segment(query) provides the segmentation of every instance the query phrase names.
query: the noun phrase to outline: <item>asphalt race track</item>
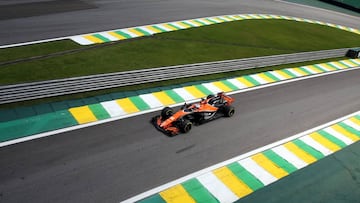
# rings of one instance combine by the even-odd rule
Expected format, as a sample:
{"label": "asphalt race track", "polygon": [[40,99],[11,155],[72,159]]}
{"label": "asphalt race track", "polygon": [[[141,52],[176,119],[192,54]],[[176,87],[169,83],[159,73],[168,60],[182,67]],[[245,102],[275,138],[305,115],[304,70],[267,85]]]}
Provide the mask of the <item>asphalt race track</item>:
{"label": "asphalt race track", "polygon": [[[6,147],[0,148],[0,202],[117,202],[188,174],[257,148],[354,112],[360,110],[360,69],[304,80],[235,95],[236,116],[229,119],[220,119],[202,126],[194,127],[190,133],[172,138],[167,137],[154,129],[148,121],[157,113],[152,113],[56,135]],[[22,0],[0,1],[0,11],[5,4],[13,9],[18,7],[22,9],[34,5],[41,8],[28,13],[0,12],[0,45],[65,36],[124,27],[217,15],[248,13],[264,13],[286,15],[313,19],[353,27],[359,29],[359,18],[336,14],[322,10],[309,8],[268,0],[229,0],[225,1],[205,0],[152,0],[107,0],[71,1],[76,7],[58,7],[58,2]],[[58,8],[50,11],[53,5]],[[23,5],[24,1],[32,4]]]}
{"label": "asphalt race track", "polygon": [[172,138],[167,137],[156,130],[149,122],[150,118],[157,113],[152,113],[82,129],[7,147],[0,148],[0,198],[1,202],[117,202],[142,192],[193,172],[303,131],[359,110],[360,88],[359,80],[360,70],[353,70],[341,73],[299,81],[235,95],[236,100],[235,107],[237,111],[233,118],[223,118],[210,123],[195,127],[189,133]]}
{"label": "asphalt race track", "polygon": [[55,0],[51,1],[47,0],[2,0],[0,4],[0,45],[2,45],[69,36],[93,32],[109,30],[136,26],[202,17],[221,15],[240,14],[254,13],[259,14],[275,14],[306,18],[316,20],[352,27],[360,29],[360,18],[318,9],[289,4],[272,0],[227,0],[226,2],[218,0],[122,0],[119,1],[115,0]]}

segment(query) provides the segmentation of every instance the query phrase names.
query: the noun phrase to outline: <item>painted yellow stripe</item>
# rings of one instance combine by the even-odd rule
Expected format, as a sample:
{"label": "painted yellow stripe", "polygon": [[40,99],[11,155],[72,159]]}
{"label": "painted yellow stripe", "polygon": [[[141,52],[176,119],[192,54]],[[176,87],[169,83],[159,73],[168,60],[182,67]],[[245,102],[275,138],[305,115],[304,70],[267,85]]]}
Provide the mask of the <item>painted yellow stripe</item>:
{"label": "painted yellow stripe", "polygon": [[203,25],[193,20],[190,20],[191,23],[197,25],[197,26],[201,26]]}
{"label": "painted yellow stripe", "polygon": [[127,38],[114,32],[108,32],[108,34],[109,34],[116,38],[122,40]]}
{"label": "painted yellow stripe", "polygon": [[156,27],[151,26],[148,26],[144,27],[154,32],[155,33],[161,33],[162,31],[158,29],[154,28]]}
{"label": "painted yellow stripe", "polygon": [[324,66],[331,71],[337,70],[337,69],[327,64],[322,64],[320,65]]}
{"label": "painted yellow stripe", "polygon": [[348,68],[348,67],[338,62],[332,62],[342,69],[344,69]]}
{"label": "painted yellow stripe", "polygon": [[151,93],[164,105],[170,105],[176,103],[176,102],[171,99],[165,92],[154,92],[156,93]]}
{"label": "painted yellow stripe", "polygon": [[69,110],[70,112],[79,124],[87,123],[95,121],[97,121],[97,119],[93,113],[88,106],[83,106],[81,107],[70,108]]}
{"label": "painted yellow stripe", "polygon": [[213,17],[212,19],[216,19],[215,20],[220,22],[221,23],[226,22],[224,20],[217,17]]}
{"label": "painted yellow stripe", "polygon": [[255,86],[255,85],[251,83],[251,82],[247,80],[243,77],[240,77],[236,78],[238,81],[242,83],[248,87],[252,87]]}
{"label": "painted yellow stripe", "polygon": [[229,92],[233,90],[221,82],[219,81],[215,82],[213,82],[211,83],[220,89],[224,92]]}
{"label": "painted yellow stripe", "polygon": [[354,117],[350,118],[349,120],[357,124],[358,125],[360,125],[360,120],[359,120]]}
{"label": "painted yellow stripe", "polygon": [[305,67],[307,67],[307,68],[315,72],[316,73],[322,73],[323,71],[318,70],[318,69],[311,65]]}
{"label": "painted yellow stripe", "polygon": [[354,67],[359,65],[355,63],[350,60],[346,60],[343,62],[349,63],[347,64],[353,65],[350,67]]}
{"label": "painted yellow stripe", "polygon": [[122,98],[124,99],[120,99],[116,100],[117,104],[120,105],[120,106],[125,112],[130,113],[138,112],[139,110],[131,101],[129,98]]}
{"label": "painted yellow stripe", "polygon": [[315,162],[316,160],[315,158],[306,152],[304,151],[293,143],[291,142],[287,143],[283,145],[285,147],[297,156],[304,161],[309,164]]}
{"label": "painted yellow stripe", "polygon": [[178,30],[177,29],[173,27],[166,24],[162,24],[162,26],[172,31]]}
{"label": "painted yellow stripe", "polygon": [[279,179],[289,174],[283,169],[279,167],[269,159],[265,156],[263,154],[259,153],[251,157],[251,159],[252,159],[259,165],[275,177]]}
{"label": "painted yellow stripe", "polygon": [[192,203],[196,203],[195,201],[187,192],[181,185],[176,185],[172,187],[159,193],[162,198],[168,203],[183,203],[187,202]]}
{"label": "painted yellow stripe", "polygon": [[285,78],[288,79],[293,78],[284,72],[280,70],[275,70],[273,71],[279,74]]}
{"label": "painted yellow stripe", "polygon": [[222,167],[213,171],[213,174],[218,177],[218,179],[226,185],[234,194],[240,198],[252,193],[252,190],[243,182],[239,179],[226,167]]}
{"label": "painted yellow stripe", "polygon": [[312,133],[309,136],[322,145],[332,151],[335,152],[341,149],[340,147],[329,140],[323,137],[323,136],[316,132]]}
{"label": "painted yellow stripe", "polygon": [[177,23],[186,28],[190,28],[192,26],[189,26],[189,25],[182,22],[179,22]]}
{"label": "painted yellow stripe", "polygon": [[93,42],[94,43],[101,43],[105,42],[103,41],[102,40],[91,35],[85,35],[84,38],[86,38],[88,40]]}
{"label": "painted yellow stripe", "polygon": [[207,22],[209,24],[214,24],[214,22],[210,21],[205,18],[203,18],[200,20]]}
{"label": "painted yellow stripe", "polygon": [[144,34],[138,31],[133,28],[129,28],[131,29],[127,29],[128,31],[136,35],[137,36],[144,36]]}
{"label": "painted yellow stripe", "polygon": [[228,21],[233,21],[235,20],[226,16],[222,16],[222,18],[226,19]]}
{"label": "painted yellow stripe", "polygon": [[192,95],[196,98],[201,98],[207,96],[199,90],[194,86],[188,86],[183,88],[186,90]]}
{"label": "painted yellow stripe", "polygon": [[297,68],[293,68],[291,69],[303,76],[309,75],[307,73],[300,69],[301,68],[295,67]]}
{"label": "painted yellow stripe", "polygon": [[359,140],[360,140],[360,138],[356,135],[355,135],[352,133],[348,131],[339,125],[337,124],[332,126],[331,127],[331,128],[345,136],[349,138],[350,139],[355,142]]}
{"label": "painted yellow stripe", "polygon": [[263,73],[261,73],[257,74],[257,75],[267,82],[269,83],[276,82],[274,80]]}

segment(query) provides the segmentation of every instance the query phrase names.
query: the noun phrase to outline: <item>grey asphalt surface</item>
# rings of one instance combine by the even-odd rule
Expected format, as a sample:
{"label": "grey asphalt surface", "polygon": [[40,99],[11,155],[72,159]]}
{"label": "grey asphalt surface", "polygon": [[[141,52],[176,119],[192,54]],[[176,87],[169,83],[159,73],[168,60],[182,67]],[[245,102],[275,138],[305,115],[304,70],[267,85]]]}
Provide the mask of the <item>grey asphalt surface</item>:
{"label": "grey asphalt surface", "polygon": [[51,1],[47,0],[2,0],[0,4],[0,45],[4,45],[39,40],[69,36],[86,33],[143,25],[210,16],[249,13],[259,13],[284,15],[307,18],[351,27],[360,29],[360,17],[350,16],[314,8],[300,6],[272,0],[227,0],[226,2],[219,0],[111,0],[55,0]]}
{"label": "grey asphalt surface", "polygon": [[325,123],[354,112],[360,110],[360,70],[350,71],[276,86],[234,95],[236,100],[235,107],[237,111],[233,118],[224,118],[193,128],[189,134],[185,134],[170,138],[157,131],[148,121],[157,113],[152,113],[60,134],[11,146],[0,148],[0,202],[117,202],[204,168],[244,153]]}
{"label": "grey asphalt surface", "polygon": [[[148,122],[157,113],[152,113],[69,132],[6,147],[0,149],[0,202],[117,202],[198,170],[335,119],[359,110],[360,88],[359,80],[360,70],[356,70],[297,82],[235,95],[237,114],[231,119],[221,119],[195,128],[188,134],[170,138],[158,132]],[[58,5],[59,1],[33,0],[0,0],[0,8],[11,7],[13,12],[3,9],[0,15],[0,45],[30,41],[133,26],[208,16],[247,13],[258,13],[277,14],[308,18],[358,28],[360,21],[358,17],[351,17],[321,10],[302,7],[270,0],[229,0],[225,1],[207,0],[153,0],[118,0],[67,1],[77,5],[76,9]],[[35,5],[40,8],[27,13],[15,13],[17,8],[21,9]],[[55,5],[56,11],[50,9],[49,5]]]}

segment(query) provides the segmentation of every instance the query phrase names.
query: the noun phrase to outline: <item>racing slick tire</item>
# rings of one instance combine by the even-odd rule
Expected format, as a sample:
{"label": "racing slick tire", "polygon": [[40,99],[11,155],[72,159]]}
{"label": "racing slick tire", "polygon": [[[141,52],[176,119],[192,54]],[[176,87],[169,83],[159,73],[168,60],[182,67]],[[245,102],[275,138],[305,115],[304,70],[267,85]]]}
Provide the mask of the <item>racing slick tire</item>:
{"label": "racing slick tire", "polygon": [[225,117],[231,117],[233,116],[235,112],[235,108],[232,106],[224,106],[223,108],[223,112]]}
{"label": "racing slick tire", "polygon": [[164,120],[172,116],[173,114],[173,109],[169,107],[164,107],[166,108],[163,108],[161,112],[161,116],[163,119]]}
{"label": "racing slick tire", "polygon": [[179,128],[181,132],[186,133],[190,131],[192,127],[192,122],[191,122],[188,120],[185,119],[181,121],[179,125]]}

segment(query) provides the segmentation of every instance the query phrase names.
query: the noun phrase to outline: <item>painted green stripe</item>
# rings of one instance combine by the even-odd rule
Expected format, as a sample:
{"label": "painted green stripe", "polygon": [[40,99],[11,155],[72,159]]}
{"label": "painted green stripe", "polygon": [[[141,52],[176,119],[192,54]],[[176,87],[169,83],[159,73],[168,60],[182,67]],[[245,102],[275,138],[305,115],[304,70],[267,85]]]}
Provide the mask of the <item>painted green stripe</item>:
{"label": "painted green stripe", "polygon": [[360,62],[359,61],[354,59],[351,59],[349,60],[356,64],[360,65]]}
{"label": "painted green stripe", "polygon": [[289,76],[293,78],[299,77],[297,76],[288,70],[284,69],[283,70],[279,70],[281,71],[288,75]]}
{"label": "painted green stripe", "polygon": [[92,36],[97,38],[103,41],[104,42],[108,42],[112,41],[107,38],[99,34],[95,34],[93,35]]}
{"label": "painted green stripe", "polygon": [[325,138],[332,142],[341,148],[343,148],[347,146],[344,142],[335,137],[328,133],[323,130],[318,130],[320,131],[316,131]]}
{"label": "painted green stripe", "polygon": [[2,142],[19,138],[41,133],[44,132],[68,127],[78,125],[77,121],[74,118],[71,113],[67,110],[58,111],[20,119],[4,122],[0,122],[0,142]]}
{"label": "painted green stripe", "polygon": [[182,21],[182,23],[187,25],[191,27],[197,27],[191,24],[186,21]]}
{"label": "painted green stripe", "polygon": [[310,72],[302,67],[299,67],[299,69],[300,69],[309,75],[310,75],[314,74]]}
{"label": "painted green stripe", "polygon": [[165,30],[159,27],[154,25],[155,26],[151,26],[161,31],[162,32],[167,32],[167,30]]}
{"label": "painted green stripe", "polygon": [[90,104],[92,105],[88,105],[88,106],[98,120],[106,119],[111,117],[101,104]]}
{"label": "painted green stripe", "polygon": [[357,118],[356,119],[360,120],[360,115],[357,115],[353,117]]}
{"label": "painted green stripe", "polygon": [[326,72],[327,71],[323,69],[318,67],[315,65],[310,65],[310,67],[317,69],[317,70],[322,72]]}
{"label": "painted green stripe", "polygon": [[207,18],[205,19],[215,24],[219,22],[217,22],[209,18]]}
{"label": "painted green stripe", "polygon": [[117,31],[113,31],[116,33],[126,38],[127,39],[132,38],[130,35],[119,30]]}
{"label": "painted green stripe", "polygon": [[206,24],[196,19],[197,20],[193,20],[196,22],[204,26],[206,25]]}
{"label": "painted green stripe", "polygon": [[316,65],[312,65],[323,72],[328,72],[328,70],[324,69],[317,64],[314,64]]}
{"label": "painted green stripe", "polygon": [[175,91],[171,90],[165,90],[164,92],[172,99],[177,103],[180,103],[185,101],[183,98],[178,95]]}
{"label": "painted green stripe", "polygon": [[215,203],[219,203],[219,202],[202,184],[196,179],[194,178],[182,183],[182,185],[184,188],[193,199],[197,202]]}
{"label": "painted green stripe", "polygon": [[324,157],[324,155],[320,152],[308,145],[304,142],[301,140],[297,139],[291,142],[293,142],[293,143],[306,152],[311,155],[318,160]]}
{"label": "painted green stripe", "polygon": [[350,67],[352,67],[342,61],[338,61],[338,62],[348,68]]}
{"label": "painted green stripe", "polygon": [[141,111],[150,109],[150,105],[149,107],[148,104],[147,104],[138,96],[132,96],[134,97],[129,97],[129,98],[138,109],[141,110]]}
{"label": "painted green stripe", "polygon": [[234,163],[227,165],[227,168],[232,171],[235,176],[239,179],[241,180],[247,185],[254,191],[260,188],[264,187],[264,184],[261,182],[253,175],[249,172],[237,162],[234,162]]}
{"label": "painted green stripe", "polygon": [[180,30],[184,28],[182,28],[172,24],[165,24],[177,30]]}
{"label": "painted green stripe", "polygon": [[260,85],[260,83],[251,77],[247,75],[246,76],[242,76],[242,77],[251,83],[255,85],[255,86]]}
{"label": "painted green stripe", "polygon": [[297,170],[297,168],[287,161],[285,160],[280,156],[271,150],[268,150],[262,153],[264,155],[278,166],[283,169],[290,174],[291,173]]}
{"label": "painted green stripe", "polygon": [[206,95],[213,94],[213,93],[204,86],[202,85],[195,85],[196,88],[200,91]]}
{"label": "painted green stripe", "polygon": [[145,35],[148,36],[150,36],[152,34],[140,28],[135,28],[136,31],[140,32]]}
{"label": "painted green stripe", "polygon": [[269,72],[264,72],[264,74],[275,81],[280,81],[280,79],[273,75]]}
{"label": "painted green stripe", "polygon": [[221,80],[220,82],[222,83],[234,91],[234,90],[238,90],[238,88],[230,82],[226,80]]}
{"label": "painted green stripe", "polygon": [[348,131],[357,136],[360,137],[360,131],[359,131],[355,129],[350,126],[346,125],[346,124],[342,122],[337,124],[339,125]]}
{"label": "painted green stripe", "polygon": [[331,63],[325,63],[328,65],[336,69],[337,70],[338,70],[340,69]]}
{"label": "painted green stripe", "polygon": [[136,202],[139,203],[168,203],[158,194],[154,194],[156,195],[153,195],[142,200]]}

